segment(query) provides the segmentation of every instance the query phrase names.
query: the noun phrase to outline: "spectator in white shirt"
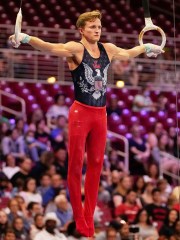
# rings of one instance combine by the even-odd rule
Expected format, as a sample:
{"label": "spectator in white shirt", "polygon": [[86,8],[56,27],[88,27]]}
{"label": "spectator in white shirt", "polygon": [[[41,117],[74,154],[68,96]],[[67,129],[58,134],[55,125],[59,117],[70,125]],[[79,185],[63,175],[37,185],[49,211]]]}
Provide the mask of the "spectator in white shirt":
{"label": "spectator in white shirt", "polygon": [[44,218],[43,214],[36,214],[34,218],[34,224],[31,224],[30,232],[30,236],[31,240],[33,240],[38,233],[42,230],[43,230],[44,226]]}
{"label": "spectator in white shirt", "polygon": [[23,197],[25,201],[26,205],[27,205],[31,202],[35,202],[41,204],[42,204],[42,197],[37,191],[36,187],[36,183],[35,179],[31,178],[27,178],[25,181],[24,190],[20,192],[19,191],[19,195]]}
{"label": "spectator in white shirt", "polygon": [[6,166],[3,167],[2,170],[4,174],[9,178],[7,179],[11,179],[14,175],[15,174],[19,171],[20,168],[17,165],[16,167],[16,162],[14,156],[12,154],[8,154],[5,159],[6,161]]}
{"label": "spectator in white shirt", "polygon": [[65,95],[61,93],[59,93],[55,95],[54,100],[54,104],[47,110],[46,117],[50,119],[54,117],[55,118],[56,118],[60,115],[62,115],[66,117],[67,119],[68,115],[68,111],[69,112],[68,108],[65,104]]}
{"label": "spectator in white shirt", "polygon": [[135,95],[133,103],[133,107],[132,110],[136,112],[138,112],[142,110],[147,111],[156,111],[157,104],[153,102],[150,96],[150,87],[148,86],[144,86],[146,87],[143,87],[137,95]]}
{"label": "spectator in white shirt", "polygon": [[65,240],[67,239],[65,235],[59,232],[59,230],[57,228],[60,223],[59,219],[57,218],[55,213],[51,212],[49,213],[47,213],[44,219],[45,224],[45,228],[37,234],[33,240]]}

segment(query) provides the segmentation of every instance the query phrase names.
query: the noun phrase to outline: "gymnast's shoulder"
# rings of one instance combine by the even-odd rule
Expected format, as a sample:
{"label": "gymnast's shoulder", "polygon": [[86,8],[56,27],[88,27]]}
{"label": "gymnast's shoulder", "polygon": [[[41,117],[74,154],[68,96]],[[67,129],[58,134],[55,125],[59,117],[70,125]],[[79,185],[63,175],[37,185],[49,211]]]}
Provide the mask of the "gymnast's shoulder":
{"label": "gymnast's shoulder", "polygon": [[60,56],[71,57],[78,53],[83,51],[83,45],[78,42],[72,41],[70,41],[66,43],[59,43],[54,45],[54,47],[53,52]]}

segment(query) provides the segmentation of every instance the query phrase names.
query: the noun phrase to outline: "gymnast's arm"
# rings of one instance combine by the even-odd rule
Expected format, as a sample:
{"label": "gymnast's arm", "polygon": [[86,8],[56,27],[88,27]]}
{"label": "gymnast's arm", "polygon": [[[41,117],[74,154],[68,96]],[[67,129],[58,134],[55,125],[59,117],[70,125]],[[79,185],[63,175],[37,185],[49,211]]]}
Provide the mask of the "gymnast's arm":
{"label": "gymnast's arm", "polygon": [[108,55],[110,55],[112,60],[125,60],[133,58],[138,56],[143,53],[147,53],[148,51],[155,52],[157,55],[164,52],[159,46],[152,44],[145,44],[141,46],[137,46],[133,48],[126,50],[118,47],[113,44],[109,43],[105,44],[104,45],[108,53]]}
{"label": "gymnast's arm", "polygon": [[[46,42],[44,41],[39,38],[32,36],[30,36],[26,34],[20,33],[19,42],[22,43],[26,43],[30,45],[34,48],[40,51],[49,53],[56,56],[63,57],[73,57],[79,50],[79,44],[76,44],[78,43],[72,41],[65,44],[60,43],[54,44],[56,43],[52,43]],[[14,47],[15,45],[16,47],[15,37],[13,34],[9,39]]]}
{"label": "gymnast's arm", "polygon": [[60,57],[72,57],[78,52],[79,48],[78,49],[79,45],[80,44],[76,44],[78,43],[72,41],[64,44],[60,43],[54,44],[56,43],[51,43],[43,41],[40,39],[35,37],[31,37],[31,38],[28,44],[32,46],[34,48],[41,51],[50,53],[51,54]]}

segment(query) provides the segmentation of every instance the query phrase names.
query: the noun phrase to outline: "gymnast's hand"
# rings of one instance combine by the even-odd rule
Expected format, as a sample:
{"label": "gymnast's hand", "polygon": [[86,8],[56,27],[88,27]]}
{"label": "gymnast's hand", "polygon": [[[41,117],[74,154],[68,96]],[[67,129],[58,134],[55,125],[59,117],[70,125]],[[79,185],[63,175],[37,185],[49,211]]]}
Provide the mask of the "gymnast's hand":
{"label": "gymnast's hand", "polygon": [[156,44],[146,43],[148,44],[144,44],[146,55],[149,57],[156,57],[160,54],[165,52],[166,51],[162,50],[161,46],[155,45]]}
{"label": "gymnast's hand", "polygon": [[11,43],[13,47],[17,48],[19,47],[21,43],[28,43],[30,40],[30,36],[24,33],[19,33],[18,35],[18,39],[15,39],[15,35],[11,35],[9,38],[10,42]]}

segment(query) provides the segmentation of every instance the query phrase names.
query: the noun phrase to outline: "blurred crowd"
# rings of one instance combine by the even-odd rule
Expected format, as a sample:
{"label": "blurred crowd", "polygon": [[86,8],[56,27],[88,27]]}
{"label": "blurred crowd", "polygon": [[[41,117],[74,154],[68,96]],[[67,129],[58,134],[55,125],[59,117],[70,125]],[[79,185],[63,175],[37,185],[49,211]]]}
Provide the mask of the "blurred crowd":
{"label": "blurred crowd", "polygon": [[[165,49],[165,54],[163,54],[160,58],[167,61],[167,65],[166,62],[157,62],[155,66],[151,63],[153,62],[144,61],[145,57],[146,56],[142,54],[138,60],[134,59],[124,60],[116,60],[112,62],[112,69],[114,84],[119,80],[123,81],[126,86],[138,86],[149,83],[150,82],[161,87],[165,86],[165,84],[178,84],[180,78],[179,73],[179,65],[177,68],[177,73],[176,80],[173,75],[174,74],[173,65],[168,62],[169,61],[173,61],[174,59],[174,54],[172,53],[172,49],[168,48]],[[177,56],[179,55],[177,49]],[[169,81],[171,78],[171,82]]]}
{"label": "blurred crowd", "polygon": [[[1,116],[0,123],[1,154],[0,171],[0,240],[40,240],[84,239],[75,229],[75,225],[67,185],[68,153],[68,108],[65,104],[65,94],[56,94],[54,103],[45,114],[40,108],[35,109],[29,119],[18,118],[13,121]],[[118,150],[109,140],[104,157],[104,163],[101,176],[96,210],[94,215],[95,233],[94,239],[101,240],[126,240],[131,239],[152,240],[161,239],[180,240],[180,221],[179,217],[180,205],[179,199],[180,189],[178,178],[172,178],[164,174],[164,169],[178,176],[179,170],[179,163],[177,150],[180,146],[180,138],[176,138],[176,129],[172,127],[168,130],[163,127],[162,123],[156,122],[152,131],[145,135],[141,131],[141,126],[137,123],[132,125],[129,141],[129,172],[125,170],[123,159],[120,156]],[[87,160],[85,155],[84,159],[82,187],[82,203],[84,200],[84,182]],[[121,114],[120,108],[108,106],[107,111],[109,117],[113,113]],[[141,100],[136,96],[134,112],[147,106],[136,103]],[[156,107],[152,103],[150,107]]]}

